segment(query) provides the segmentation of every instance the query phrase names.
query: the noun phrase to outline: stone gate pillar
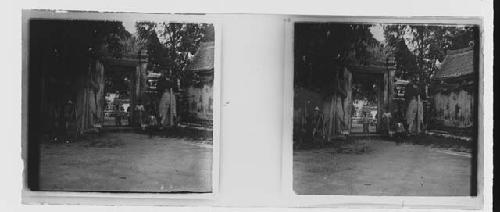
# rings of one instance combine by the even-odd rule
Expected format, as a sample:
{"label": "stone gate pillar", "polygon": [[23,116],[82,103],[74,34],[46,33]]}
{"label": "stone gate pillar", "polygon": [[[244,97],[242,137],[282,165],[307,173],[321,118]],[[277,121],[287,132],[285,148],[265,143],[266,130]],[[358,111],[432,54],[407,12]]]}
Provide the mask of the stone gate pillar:
{"label": "stone gate pillar", "polygon": [[392,112],[393,107],[392,106],[392,101],[394,97],[395,91],[394,93],[395,74],[396,69],[395,62],[395,57],[393,56],[391,56],[387,58],[387,62],[386,64],[388,72],[388,83],[387,87],[388,91],[388,110]]}

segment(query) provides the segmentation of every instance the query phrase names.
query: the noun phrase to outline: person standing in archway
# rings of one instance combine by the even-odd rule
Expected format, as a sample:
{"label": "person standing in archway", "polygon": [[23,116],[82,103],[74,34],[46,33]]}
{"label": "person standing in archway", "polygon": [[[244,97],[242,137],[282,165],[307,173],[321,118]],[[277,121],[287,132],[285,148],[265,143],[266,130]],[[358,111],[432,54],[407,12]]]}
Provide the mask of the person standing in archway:
{"label": "person standing in archway", "polygon": [[363,127],[363,133],[370,133],[369,130],[370,120],[369,116],[369,112],[365,111],[363,113],[362,123]]}
{"label": "person standing in archway", "polygon": [[115,115],[115,124],[117,127],[121,126],[122,115],[123,113],[123,109],[122,105],[120,101],[115,100],[116,107],[115,112],[116,110]]}
{"label": "person standing in archway", "polygon": [[382,130],[384,133],[386,135],[390,137],[392,136],[393,132],[391,128],[392,116],[390,109],[389,111],[389,106],[386,105],[384,108],[384,111],[382,115]]}
{"label": "person standing in archway", "polygon": [[144,124],[144,117],[145,109],[144,105],[143,105],[141,100],[140,99],[135,107],[136,115],[137,118],[136,123],[142,129],[144,129],[145,125]]}

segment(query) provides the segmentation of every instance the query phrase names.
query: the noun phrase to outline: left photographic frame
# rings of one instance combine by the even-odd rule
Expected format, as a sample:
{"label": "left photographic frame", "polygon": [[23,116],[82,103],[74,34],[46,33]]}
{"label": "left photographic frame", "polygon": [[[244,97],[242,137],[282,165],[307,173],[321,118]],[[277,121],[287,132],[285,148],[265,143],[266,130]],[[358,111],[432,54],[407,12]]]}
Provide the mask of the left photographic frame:
{"label": "left photographic frame", "polygon": [[219,54],[219,28],[214,17],[203,15],[188,15],[51,11],[47,10],[23,10],[23,123],[23,136],[22,145],[25,168],[24,175],[23,201],[30,202],[50,197],[63,198],[69,194],[84,198],[92,198],[94,193],[112,195],[108,197],[159,194],[163,197],[212,199],[218,188],[220,88]]}

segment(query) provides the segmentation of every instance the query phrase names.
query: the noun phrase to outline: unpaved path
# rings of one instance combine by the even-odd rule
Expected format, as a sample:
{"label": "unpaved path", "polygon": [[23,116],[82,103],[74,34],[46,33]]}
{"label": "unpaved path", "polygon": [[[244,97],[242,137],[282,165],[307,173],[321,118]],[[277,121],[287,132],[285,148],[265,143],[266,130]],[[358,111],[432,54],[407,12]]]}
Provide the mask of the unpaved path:
{"label": "unpaved path", "polygon": [[105,134],[97,139],[64,144],[45,143],[41,145],[40,180],[40,190],[91,191],[112,191],[165,192],[191,191],[196,192],[210,192],[212,188],[211,170],[212,164],[212,145],[205,145],[178,138],[163,138],[157,137],[149,138],[144,134],[122,133]]}
{"label": "unpaved path", "polygon": [[351,153],[338,153],[332,148],[328,148],[316,150],[296,151],[294,155],[294,189],[297,194],[315,194],[320,195],[324,194],[347,195],[385,195],[396,196],[400,195],[433,196],[469,196],[470,187],[471,157],[465,154],[450,154],[445,151],[427,146],[405,144],[397,145],[393,142],[367,139],[364,143],[368,146],[367,152],[359,154]]}

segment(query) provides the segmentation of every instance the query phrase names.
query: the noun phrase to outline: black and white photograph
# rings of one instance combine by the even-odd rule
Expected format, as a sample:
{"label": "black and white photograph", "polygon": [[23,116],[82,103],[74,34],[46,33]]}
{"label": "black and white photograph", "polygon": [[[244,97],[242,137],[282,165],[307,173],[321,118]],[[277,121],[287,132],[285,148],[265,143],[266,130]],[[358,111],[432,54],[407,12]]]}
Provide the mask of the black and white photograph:
{"label": "black and white photograph", "polygon": [[7,75],[0,90],[5,98],[2,110],[10,117],[3,121],[2,164],[3,169],[1,207],[13,211],[55,211],[80,210],[106,211],[110,209],[136,211],[138,206],[148,211],[222,211],[243,210],[276,211],[367,211],[380,210],[409,211],[413,210],[488,211],[492,201],[493,165],[493,25],[491,1],[455,0],[462,3],[426,1],[389,3],[348,1],[340,3],[282,2],[274,6],[267,0],[260,9],[251,7],[252,2],[241,3],[204,1],[127,1],[106,4],[101,1],[68,2],[56,0],[52,3],[27,0],[5,11],[9,16],[4,35],[11,35],[6,41],[4,69]]}
{"label": "black and white photograph", "polygon": [[[175,20],[160,16],[151,19],[137,18],[138,14],[116,15],[109,13],[106,20],[88,20],[83,18],[51,19],[48,10],[45,18],[30,18],[25,32],[28,61],[26,92],[26,110],[23,115],[27,121],[27,188],[32,191],[142,192],[163,193],[212,193],[214,189],[214,148],[215,92],[214,85],[215,31],[213,23],[198,22],[193,17],[187,23],[180,14]],[[77,15],[93,16],[92,12],[77,12]],[[25,11],[29,17],[31,11]]]}
{"label": "black and white photograph", "polygon": [[477,196],[478,123],[480,56],[480,27],[474,24],[402,23],[324,22],[298,21],[293,23],[293,191],[298,195],[357,195],[380,196]]}

